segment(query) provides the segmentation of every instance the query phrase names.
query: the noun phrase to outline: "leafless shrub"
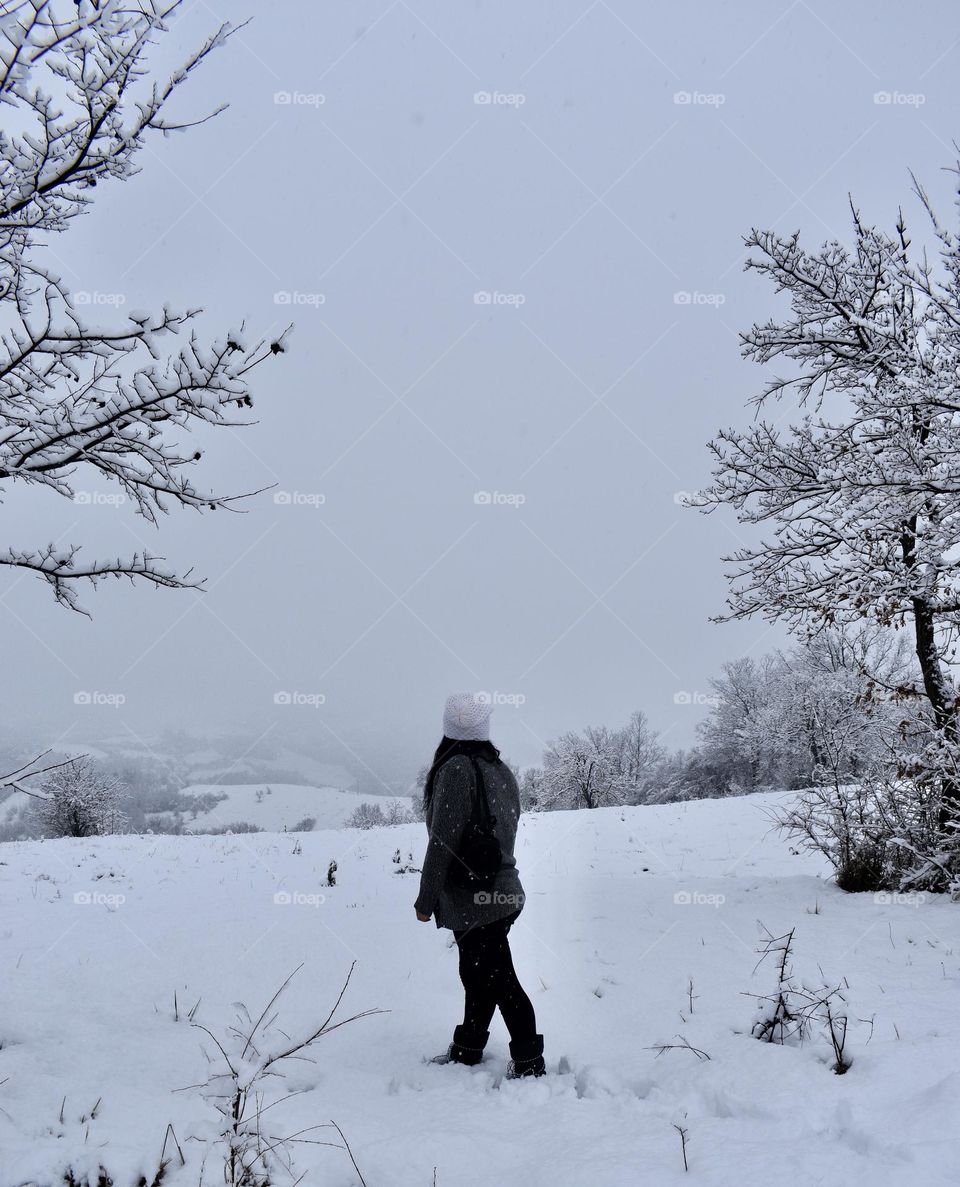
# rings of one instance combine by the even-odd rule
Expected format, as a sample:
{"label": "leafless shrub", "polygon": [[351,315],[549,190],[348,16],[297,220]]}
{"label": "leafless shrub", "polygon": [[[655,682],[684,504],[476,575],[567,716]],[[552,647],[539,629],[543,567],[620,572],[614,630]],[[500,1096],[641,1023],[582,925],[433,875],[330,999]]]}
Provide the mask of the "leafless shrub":
{"label": "leafless shrub", "polygon": [[384,825],[385,821],[383,810],[380,805],[363,802],[354,809],[347,821],[347,826],[366,830]]}
{"label": "leafless shrub", "polygon": [[347,827],[364,829],[413,823],[417,818],[412,810],[399,799],[394,799],[387,804],[386,809],[379,804],[370,803],[365,801],[356,808],[347,820]]}
{"label": "leafless shrub", "polygon": [[759,1040],[780,1045],[800,1045],[815,1032],[822,1033],[831,1045],[834,1059],[832,1067],[837,1074],[844,1074],[853,1062],[845,1052],[847,1029],[846,997],[840,985],[832,988],[825,984],[811,987],[797,980],[792,967],[792,958],[795,929],[776,937],[765,929],[760,946],[760,964],[769,957],[776,961],[776,987],[772,993],[765,995],[752,994],[759,1008],[750,1033]]}
{"label": "leafless shrub", "polygon": [[[224,1180],[228,1187],[268,1187],[279,1168],[293,1176],[292,1148],[299,1144],[329,1145],[352,1154],[336,1122],[330,1121],[290,1133],[281,1133],[267,1113],[299,1092],[287,1092],[267,1102],[268,1081],[283,1078],[286,1062],[295,1059],[312,1059],[312,1047],[324,1036],[351,1022],[385,1011],[370,1008],[334,1022],[334,1017],[347,990],[355,965],[354,961],[331,1010],[322,1023],[306,1036],[292,1039],[277,1026],[276,1003],[302,965],[289,975],[255,1021],[244,1006],[222,1041],[207,1027],[194,1022],[215,1044],[224,1069],[212,1072],[205,1084],[196,1085],[224,1119],[220,1138],[224,1159]],[[310,1136],[329,1127],[337,1130],[344,1145]]]}
{"label": "leafless shrub", "polygon": [[822,853],[833,867],[838,887],[851,892],[916,889],[947,891],[953,889],[960,873],[956,837],[939,824],[940,792],[922,782],[876,777],[853,784],[823,784],[803,790],[793,802],[771,813],[774,824],[803,847]]}

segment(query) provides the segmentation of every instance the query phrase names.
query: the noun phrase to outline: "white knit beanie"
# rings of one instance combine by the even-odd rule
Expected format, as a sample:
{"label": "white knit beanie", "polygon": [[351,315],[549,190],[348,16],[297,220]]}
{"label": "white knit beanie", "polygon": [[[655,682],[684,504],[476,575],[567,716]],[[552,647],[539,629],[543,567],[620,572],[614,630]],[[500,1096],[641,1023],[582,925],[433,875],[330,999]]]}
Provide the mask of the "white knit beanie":
{"label": "white knit beanie", "polygon": [[489,740],[489,728],[492,705],[489,695],[466,692],[449,695],[446,702],[443,717],[443,731],[445,736],[457,740],[473,740],[480,741]]}

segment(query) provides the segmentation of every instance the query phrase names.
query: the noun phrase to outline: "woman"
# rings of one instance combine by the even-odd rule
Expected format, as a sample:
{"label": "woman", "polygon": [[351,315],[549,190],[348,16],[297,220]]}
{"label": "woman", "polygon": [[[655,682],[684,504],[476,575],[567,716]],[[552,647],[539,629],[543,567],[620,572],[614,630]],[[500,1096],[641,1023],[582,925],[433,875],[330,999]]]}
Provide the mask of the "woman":
{"label": "woman", "polygon": [[[521,912],[525,898],[516,867],[514,847],[520,808],[517,781],[489,739],[490,700],[467,693],[449,696],[443,716],[444,733],[425,783],[424,804],[429,839],[415,908],[419,921],[426,922],[434,915],[437,926],[452,930],[459,949],[459,970],[465,993],[464,1022],[456,1027],[448,1051],[434,1062],[480,1063],[495,1010],[499,1008],[510,1035],[511,1061],[507,1078],[544,1075],[543,1036],[537,1033],[534,1009],[514,971],[508,938],[509,929]],[[458,850],[470,823],[483,809],[479,797],[484,794],[500,850],[500,863],[489,892],[457,884]]]}

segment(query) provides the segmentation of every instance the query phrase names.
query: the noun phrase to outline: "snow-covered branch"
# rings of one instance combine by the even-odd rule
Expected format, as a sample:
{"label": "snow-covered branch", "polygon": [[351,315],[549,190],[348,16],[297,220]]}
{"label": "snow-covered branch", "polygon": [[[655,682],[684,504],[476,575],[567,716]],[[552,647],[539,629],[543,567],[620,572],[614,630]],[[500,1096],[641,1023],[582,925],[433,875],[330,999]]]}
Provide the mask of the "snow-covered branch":
{"label": "snow-covered branch", "polygon": [[[16,111],[18,134],[0,132],[0,481],[43,486],[66,498],[75,498],[78,481],[114,483],[136,512],[154,525],[175,505],[200,511],[235,508],[240,495],[211,490],[193,477],[203,456],[189,434],[202,425],[219,427],[249,425],[251,371],[284,351],[287,330],[270,339],[250,339],[244,326],[210,338],[200,333],[199,308],[113,315],[113,324],[92,325],[81,302],[58,277],[36,262],[37,249],[87,209],[99,182],[128,179],[139,169],[134,160],[150,132],[181,130],[211,118],[177,119],[164,114],[175,93],[234,30],[224,23],[165,81],[150,80],[146,57],[182,1],[139,0],[132,6],[116,0],[78,6],[53,0],[31,0],[14,8],[0,25],[0,102]],[[12,544],[0,553],[0,564],[31,570],[47,580],[60,604],[79,610],[74,585],[106,576],[125,576],[172,588],[197,585],[188,573],[178,574],[144,551],[127,560],[77,562],[77,545],[61,549]]]}

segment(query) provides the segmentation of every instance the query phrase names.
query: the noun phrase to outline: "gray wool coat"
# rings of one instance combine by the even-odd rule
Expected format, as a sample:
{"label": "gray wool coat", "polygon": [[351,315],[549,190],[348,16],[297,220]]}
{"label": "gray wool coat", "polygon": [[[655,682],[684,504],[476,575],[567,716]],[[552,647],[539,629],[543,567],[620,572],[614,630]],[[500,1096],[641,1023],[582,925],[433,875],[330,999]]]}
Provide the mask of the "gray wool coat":
{"label": "gray wool coat", "polygon": [[423,865],[416,909],[421,915],[434,915],[437,926],[457,931],[484,925],[522,909],[525,897],[514,858],[514,847],[520,813],[519,790],[512,772],[506,764],[478,758],[491,815],[495,818],[494,830],[501,845],[503,861],[490,895],[448,884],[448,871],[472,812],[477,792],[473,765],[466,756],[458,755],[447,759],[436,773],[431,801],[426,818],[429,840]]}

